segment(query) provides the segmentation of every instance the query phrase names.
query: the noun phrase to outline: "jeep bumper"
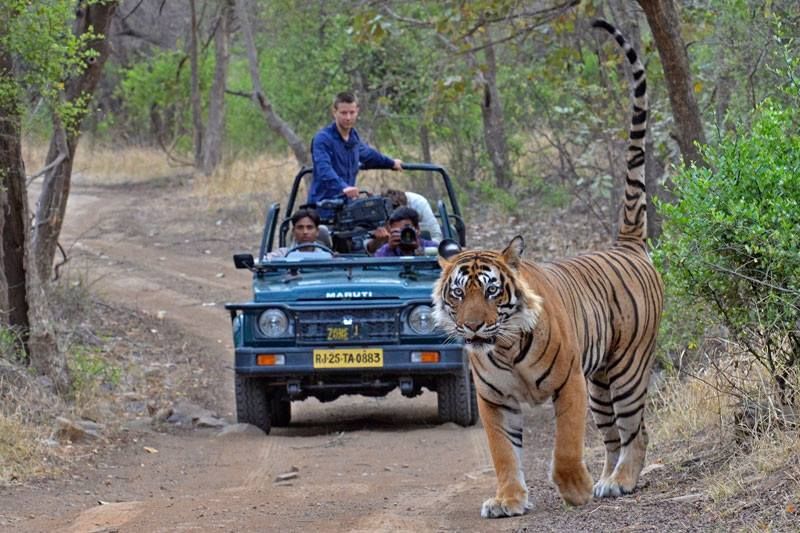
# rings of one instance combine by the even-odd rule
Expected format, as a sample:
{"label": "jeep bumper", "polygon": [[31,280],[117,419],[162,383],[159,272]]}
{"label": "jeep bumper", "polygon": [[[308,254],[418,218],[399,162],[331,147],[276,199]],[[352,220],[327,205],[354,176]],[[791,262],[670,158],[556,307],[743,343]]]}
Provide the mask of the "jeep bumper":
{"label": "jeep bumper", "polygon": [[[318,375],[343,376],[349,374],[361,376],[366,375],[423,375],[457,373],[463,369],[467,361],[461,344],[444,344],[440,345],[385,345],[380,347],[383,352],[383,365],[378,367],[314,368],[313,348],[307,347],[237,347],[235,351],[235,370],[237,374],[253,377],[282,377]],[[412,362],[412,352],[439,352],[438,362]],[[257,365],[257,357],[264,354],[282,355],[284,364]]]}

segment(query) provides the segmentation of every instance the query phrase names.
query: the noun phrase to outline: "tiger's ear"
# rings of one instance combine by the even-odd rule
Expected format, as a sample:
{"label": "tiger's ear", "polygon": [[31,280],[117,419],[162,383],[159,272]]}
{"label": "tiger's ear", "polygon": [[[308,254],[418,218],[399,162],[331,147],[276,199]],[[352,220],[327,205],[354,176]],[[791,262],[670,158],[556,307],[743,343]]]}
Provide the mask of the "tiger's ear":
{"label": "tiger's ear", "polygon": [[502,252],[503,259],[511,268],[515,269],[519,268],[521,257],[524,251],[524,241],[521,235],[516,235]]}

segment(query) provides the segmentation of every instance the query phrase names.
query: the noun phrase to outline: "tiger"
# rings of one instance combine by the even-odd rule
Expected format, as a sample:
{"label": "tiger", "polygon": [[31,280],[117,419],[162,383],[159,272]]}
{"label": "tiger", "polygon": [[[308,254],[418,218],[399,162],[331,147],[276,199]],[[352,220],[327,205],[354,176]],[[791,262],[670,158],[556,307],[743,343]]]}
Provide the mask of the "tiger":
{"label": "tiger", "polygon": [[[619,30],[604,20],[595,20],[592,25],[611,33],[632,66],[632,108],[624,198],[616,237],[609,249],[549,262],[534,262],[522,259],[524,240],[517,234],[503,250],[443,250],[439,257],[441,273],[432,290],[435,323],[451,336],[463,339],[475,386],[478,406],[496,476],[496,494],[481,505],[481,517],[488,518],[522,515],[530,508],[521,459],[523,444],[522,403],[539,404],[552,399],[555,418],[555,439],[549,476],[565,503],[579,507],[594,498],[617,497],[634,491],[645,460],[648,439],[643,414],[653,355],[663,304],[663,283],[648,254],[644,162],[644,142],[647,126],[647,100],[645,70],[637,54]],[[594,485],[584,460],[584,438],[588,391],[588,405],[605,444],[605,461],[601,477]]]}

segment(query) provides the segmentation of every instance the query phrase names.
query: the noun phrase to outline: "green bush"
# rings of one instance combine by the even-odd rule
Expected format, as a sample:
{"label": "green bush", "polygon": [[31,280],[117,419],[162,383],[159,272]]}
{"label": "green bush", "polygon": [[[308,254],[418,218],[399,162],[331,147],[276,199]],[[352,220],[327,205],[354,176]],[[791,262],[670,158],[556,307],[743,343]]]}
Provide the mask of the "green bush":
{"label": "green bush", "polygon": [[659,205],[664,217],[663,237],[654,253],[664,275],[669,298],[673,303],[667,322],[678,323],[689,311],[674,302],[682,302],[713,310],[732,335],[756,361],[768,369],[783,393],[791,392],[787,377],[800,366],[800,203],[800,113],[796,106],[788,108],[767,101],[754,112],[751,130],[734,132],[723,138],[718,146],[705,148],[703,153],[710,168],[685,167],[673,178],[676,203]]}
{"label": "green bush", "polygon": [[69,355],[69,364],[72,380],[73,395],[77,398],[93,393],[99,386],[115,387],[119,385],[121,378],[121,368],[108,361],[100,349],[80,345],[73,347]]}
{"label": "green bush", "polygon": [[18,332],[5,326],[0,325],[0,359],[15,362],[23,360],[23,355],[21,352],[21,340]]}

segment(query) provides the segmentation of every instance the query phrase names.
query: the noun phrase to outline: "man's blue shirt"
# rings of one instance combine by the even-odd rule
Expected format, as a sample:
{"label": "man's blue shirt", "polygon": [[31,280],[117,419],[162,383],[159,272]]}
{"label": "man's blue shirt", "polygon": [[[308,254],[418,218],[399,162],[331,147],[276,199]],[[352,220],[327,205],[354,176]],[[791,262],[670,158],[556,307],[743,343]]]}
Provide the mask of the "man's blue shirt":
{"label": "man's blue shirt", "polygon": [[307,203],[316,203],[324,199],[331,199],[340,195],[345,187],[354,186],[359,169],[393,168],[394,160],[382,154],[373,148],[362,142],[356,130],[351,128],[347,142],[343,139],[336,126],[335,121],[317,132],[312,141],[311,147],[313,166],[313,179],[308,196]]}

